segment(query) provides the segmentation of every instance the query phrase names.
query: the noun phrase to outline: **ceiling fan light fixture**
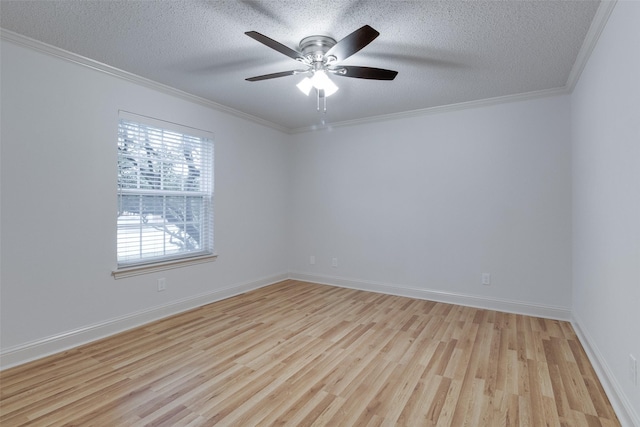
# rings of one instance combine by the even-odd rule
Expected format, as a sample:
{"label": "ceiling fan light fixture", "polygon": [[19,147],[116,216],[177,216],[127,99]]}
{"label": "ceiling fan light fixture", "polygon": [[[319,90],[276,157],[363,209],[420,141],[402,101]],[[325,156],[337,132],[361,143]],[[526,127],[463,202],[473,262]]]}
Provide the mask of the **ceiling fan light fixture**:
{"label": "ceiling fan light fixture", "polygon": [[320,91],[324,91],[324,96],[329,96],[335,93],[339,89],[337,85],[329,78],[324,70],[316,70],[311,78],[305,77],[302,81],[297,84],[297,86],[301,92],[308,96],[312,88],[316,88],[316,90]]}
{"label": "ceiling fan light fixture", "polygon": [[361,50],[375,39],[380,34],[367,24],[337,42],[329,36],[315,35],[303,38],[299,45],[299,51],[290,48],[266,36],[255,31],[249,31],[245,34],[268,47],[302,64],[306,69],[293,70],[257,76],[245,79],[252,82],[300,74],[308,74],[305,78],[297,84],[299,90],[309,97],[312,87],[316,89],[318,111],[320,111],[320,100],[323,100],[323,111],[326,112],[326,98],[337,92],[339,88],[329,77],[329,73],[347,77],[375,80],[393,80],[397,74],[397,71],[369,67],[353,66],[336,66],[336,63],[344,60]]}

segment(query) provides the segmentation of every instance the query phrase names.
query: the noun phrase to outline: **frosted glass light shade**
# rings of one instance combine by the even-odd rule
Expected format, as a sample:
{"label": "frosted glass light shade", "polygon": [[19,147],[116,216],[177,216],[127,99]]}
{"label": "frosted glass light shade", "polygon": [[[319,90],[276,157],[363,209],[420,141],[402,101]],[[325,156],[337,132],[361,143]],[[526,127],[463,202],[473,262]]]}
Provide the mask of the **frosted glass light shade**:
{"label": "frosted glass light shade", "polygon": [[337,85],[329,78],[324,70],[319,70],[315,72],[311,78],[307,77],[300,82],[297,86],[304,94],[308,96],[312,87],[314,87],[318,90],[324,90],[325,97],[327,97],[333,94],[339,89]]}
{"label": "frosted glass light shade", "polygon": [[301,92],[308,96],[313,86],[313,84],[310,78],[306,77],[304,79],[297,84],[297,86]]}

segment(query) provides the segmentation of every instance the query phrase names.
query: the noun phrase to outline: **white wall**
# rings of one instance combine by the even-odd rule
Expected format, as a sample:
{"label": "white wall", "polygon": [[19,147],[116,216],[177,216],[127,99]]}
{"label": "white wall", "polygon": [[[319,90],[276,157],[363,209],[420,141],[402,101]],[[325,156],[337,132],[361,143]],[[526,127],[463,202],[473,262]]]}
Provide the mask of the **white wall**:
{"label": "white wall", "polygon": [[[3,41],[1,69],[2,103],[1,157],[2,251],[1,292],[1,343],[3,352],[39,343],[32,355],[77,343],[73,340],[54,342],[47,348],[47,340],[73,333],[81,340],[167,312],[271,282],[287,276],[286,241],[288,136],[278,131],[69,62]],[[219,257],[215,262],[124,279],[115,280],[110,274],[115,267],[116,176],[116,142],[118,113],[120,109],[212,131],[215,138],[215,245]],[[155,290],[158,277],[167,277],[167,290],[160,293]],[[5,355],[3,365],[17,361]],[[87,334],[86,329],[101,326]]]}
{"label": "white wall", "polygon": [[[503,300],[537,306],[559,308],[558,313],[569,313],[571,302],[571,222],[569,97],[553,97],[334,129],[329,132],[300,134],[292,147],[292,205],[291,268],[296,276],[329,283],[436,298],[454,294],[468,297],[463,302],[481,305]],[[482,272],[491,272],[492,286],[481,286]],[[338,268],[331,267],[332,257],[338,257]],[[309,264],[309,255],[316,256],[316,265]]]}
{"label": "white wall", "polygon": [[640,385],[633,385],[629,376],[628,356],[632,353],[640,363],[640,31],[640,2],[618,1],[572,95],[573,169],[573,307],[576,323],[599,360],[602,370],[611,381],[610,385],[621,396],[636,424],[640,426]]}
{"label": "white wall", "polygon": [[[0,167],[1,203],[0,350],[5,356],[15,349],[36,349],[18,356],[37,356],[75,343],[64,336],[91,337],[83,331],[112,332],[120,326],[277,280],[290,271],[297,276],[330,283],[442,299],[452,296],[465,303],[488,305],[504,302],[503,308],[538,309],[560,315],[573,310],[576,325],[610,393],[612,389],[635,424],[640,410],[639,390],[628,379],[628,354],[640,359],[640,126],[639,53],[640,2],[619,2],[573,94],[335,129],[289,136],[233,116],[3,41],[1,66],[2,112]],[[115,266],[115,135],[119,108],[213,131],[216,138],[216,245],[220,258],[212,263],[116,281],[109,275]],[[159,294],[155,289],[157,277],[167,277],[168,290]],[[491,272],[492,286],[480,286],[480,273]],[[331,267],[331,258],[338,257],[338,267]],[[47,347],[50,337],[61,337]]]}

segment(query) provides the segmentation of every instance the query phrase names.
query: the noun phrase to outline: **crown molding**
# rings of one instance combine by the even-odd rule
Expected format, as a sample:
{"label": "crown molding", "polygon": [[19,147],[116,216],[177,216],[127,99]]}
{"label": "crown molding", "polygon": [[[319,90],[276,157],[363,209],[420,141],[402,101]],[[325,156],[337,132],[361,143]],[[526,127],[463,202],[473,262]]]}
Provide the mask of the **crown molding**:
{"label": "crown molding", "polygon": [[397,113],[375,116],[333,123],[321,126],[317,125],[306,127],[293,129],[288,132],[293,134],[325,130],[330,130],[338,127],[351,126],[390,120],[395,120],[432,114],[437,114],[475,108],[484,107],[508,103],[569,94],[569,90],[565,87],[554,88],[528,92],[482,99],[426,108]]}
{"label": "crown molding", "polygon": [[600,37],[617,2],[617,0],[602,0],[600,3],[580,50],[577,56],[566,83],[566,87],[569,93],[572,93]]}
{"label": "crown molding", "polygon": [[312,126],[293,129],[288,132],[292,133],[300,133],[327,130],[339,127],[348,126],[427,115],[456,111],[511,102],[522,101],[551,96],[563,95],[572,93],[601,35],[618,0],[601,0],[580,50],[577,56],[566,83],[563,87],[503,96],[421,109],[398,113],[389,114],[333,123],[323,126]]}
{"label": "crown molding", "polygon": [[585,66],[618,0],[602,0],[599,6],[569,75],[566,85],[562,87],[496,97],[408,111],[337,122],[325,125],[315,125],[297,128],[289,128],[257,117],[206,99],[108,65],[4,29],[0,29],[0,39],[87,67],[148,88],[173,96],[277,130],[287,134],[294,134],[319,131],[328,131],[339,127],[352,126],[413,117],[450,112],[520,101],[530,100],[545,97],[571,94],[576,85]]}
{"label": "crown molding", "polygon": [[265,126],[275,129],[284,133],[290,133],[291,129],[209,100],[172,87],[111,66],[74,53],[39,41],[2,28],[0,28],[0,39],[33,50],[86,67],[105,74],[173,96],[221,112],[228,114]]}

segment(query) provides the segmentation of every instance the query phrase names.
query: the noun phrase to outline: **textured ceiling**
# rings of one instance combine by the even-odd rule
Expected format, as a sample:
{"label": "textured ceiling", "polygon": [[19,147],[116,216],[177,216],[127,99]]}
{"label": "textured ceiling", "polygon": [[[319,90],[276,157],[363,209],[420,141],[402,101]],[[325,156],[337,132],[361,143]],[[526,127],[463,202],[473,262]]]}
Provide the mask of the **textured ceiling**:
{"label": "textured ceiling", "polygon": [[[312,1],[206,1],[202,0],[160,1],[83,0],[79,1],[2,1],[0,5],[0,27],[201,97],[289,129],[309,128],[325,121],[329,124],[496,97],[564,87],[597,9],[599,1],[396,1],[334,0]],[[332,76],[340,90],[328,99],[327,114],[317,113],[315,97],[306,97],[296,88],[300,75],[247,83],[246,77],[299,68],[296,62],[246,36],[243,32],[255,30],[297,50],[301,38],[315,34],[327,35],[339,40],[366,23],[382,33],[369,45],[342,64],[393,69],[400,72],[394,81],[376,81]]]}

